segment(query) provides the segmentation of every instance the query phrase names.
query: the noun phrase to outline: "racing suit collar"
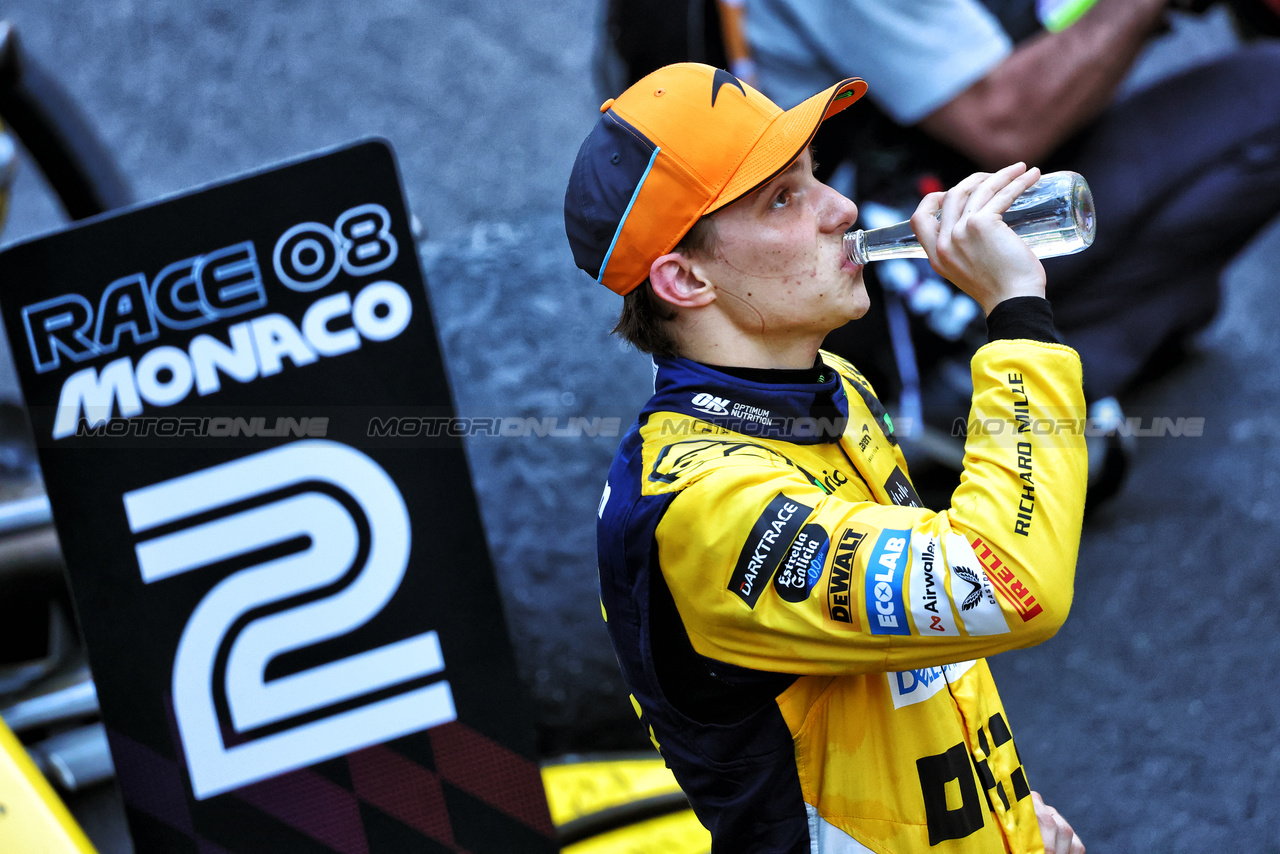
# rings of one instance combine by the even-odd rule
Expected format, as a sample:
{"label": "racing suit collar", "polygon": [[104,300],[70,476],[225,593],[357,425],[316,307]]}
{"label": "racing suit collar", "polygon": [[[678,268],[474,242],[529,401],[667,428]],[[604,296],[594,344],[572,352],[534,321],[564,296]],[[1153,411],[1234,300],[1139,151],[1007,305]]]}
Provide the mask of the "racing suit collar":
{"label": "racing suit collar", "polygon": [[848,401],[837,371],[832,368],[824,370],[824,382],[758,382],[738,377],[685,358],[660,358],[655,358],[655,393],[642,412],[642,421],[657,412],[673,412],[699,419],[735,433],[802,444],[839,441],[849,415]]}

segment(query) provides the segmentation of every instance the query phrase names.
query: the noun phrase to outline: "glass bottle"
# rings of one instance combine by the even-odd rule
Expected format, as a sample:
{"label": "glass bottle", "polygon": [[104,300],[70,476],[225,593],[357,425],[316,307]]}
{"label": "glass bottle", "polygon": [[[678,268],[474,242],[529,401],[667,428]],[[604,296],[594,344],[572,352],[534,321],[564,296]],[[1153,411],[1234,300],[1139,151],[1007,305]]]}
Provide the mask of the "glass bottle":
{"label": "glass bottle", "polygon": [[[1045,258],[1074,254],[1092,245],[1096,231],[1096,219],[1092,194],[1086,180],[1076,172],[1062,171],[1047,174],[1015,200],[1002,217],[1017,235],[1023,239],[1038,257]],[[926,253],[916,238],[908,220],[879,228],[850,230],[844,236],[845,250],[852,263],[864,265],[870,262],[898,258],[927,258]]]}

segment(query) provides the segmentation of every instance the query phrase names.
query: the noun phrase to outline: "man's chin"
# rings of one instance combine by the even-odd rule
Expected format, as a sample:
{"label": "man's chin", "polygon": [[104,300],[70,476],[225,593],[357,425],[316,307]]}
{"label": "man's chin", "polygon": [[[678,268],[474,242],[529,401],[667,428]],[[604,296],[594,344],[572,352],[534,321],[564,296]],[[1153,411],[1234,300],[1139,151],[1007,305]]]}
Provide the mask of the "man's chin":
{"label": "man's chin", "polygon": [[869,311],[871,304],[869,295],[861,281],[859,280],[857,292],[851,306],[849,316],[850,320],[856,320],[862,318]]}

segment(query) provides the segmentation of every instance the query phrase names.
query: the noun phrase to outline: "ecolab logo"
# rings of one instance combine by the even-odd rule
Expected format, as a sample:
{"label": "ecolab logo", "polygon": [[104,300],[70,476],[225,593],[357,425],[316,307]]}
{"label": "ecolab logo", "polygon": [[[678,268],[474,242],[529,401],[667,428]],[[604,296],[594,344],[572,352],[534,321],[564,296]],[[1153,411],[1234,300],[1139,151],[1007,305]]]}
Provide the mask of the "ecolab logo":
{"label": "ecolab logo", "polygon": [[692,399],[693,408],[697,411],[716,416],[728,416],[728,399],[714,396],[709,393],[704,392],[695,395]]}
{"label": "ecolab logo", "polygon": [[902,594],[903,568],[899,566],[903,561],[912,534],[909,530],[883,529],[868,563],[866,578],[866,612],[872,634],[909,634],[910,630],[905,617],[906,610]]}

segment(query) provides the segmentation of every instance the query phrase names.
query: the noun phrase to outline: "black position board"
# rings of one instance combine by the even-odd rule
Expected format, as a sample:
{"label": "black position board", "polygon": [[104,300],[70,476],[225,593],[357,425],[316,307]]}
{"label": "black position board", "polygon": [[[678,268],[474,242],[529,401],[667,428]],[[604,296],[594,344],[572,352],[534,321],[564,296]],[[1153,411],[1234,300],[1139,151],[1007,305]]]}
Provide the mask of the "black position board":
{"label": "black position board", "polygon": [[486,542],[460,439],[386,440],[387,413],[414,412],[435,423],[452,417],[452,403],[392,150],[384,141],[371,140],[83,224],[0,252],[0,307],[22,383],[136,849],[141,854],[365,854],[369,852],[548,852],[557,850]]}

